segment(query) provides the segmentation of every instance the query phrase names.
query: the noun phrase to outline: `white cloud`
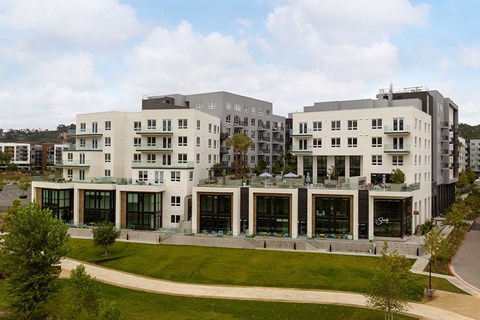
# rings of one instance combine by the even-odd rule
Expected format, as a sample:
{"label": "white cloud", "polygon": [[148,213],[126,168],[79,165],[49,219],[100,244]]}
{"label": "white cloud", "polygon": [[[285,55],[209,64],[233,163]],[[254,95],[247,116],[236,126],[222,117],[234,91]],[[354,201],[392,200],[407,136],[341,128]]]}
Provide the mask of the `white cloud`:
{"label": "white cloud", "polygon": [[0,26],[12,30],[20,32],[24,36],[28,35],[31,41],[35,41],[35,37],[40,37],[42,41],[47,41],[49,47],[58,43],[72,45],[87,48],[116,48],[121,46],[139,31],[140,25],[136,17],[135,12],[130,6],[119,3],[115,0],[88,0],[76,1],[54,0],[43,1],[33,0],[4,0],[0,9]]}
{"label": "white cloud", "polygon": [[467,67],[475,68],[479,68],[480,66],[480,46],[462,46],[460,49],[460,56],[463,64]]}

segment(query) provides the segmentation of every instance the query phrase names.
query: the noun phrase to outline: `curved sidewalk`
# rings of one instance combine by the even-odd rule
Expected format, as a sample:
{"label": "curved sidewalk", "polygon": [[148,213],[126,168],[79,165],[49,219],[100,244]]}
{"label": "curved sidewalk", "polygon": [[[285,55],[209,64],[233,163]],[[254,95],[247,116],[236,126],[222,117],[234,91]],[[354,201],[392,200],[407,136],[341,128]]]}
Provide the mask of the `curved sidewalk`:
{"label": "curved sidewalk", "polygon": [[[171,295],[176,295],[206,298],[214,298],[244,300],[255,300],[283,302],[330,304],[347,305],[361,307],[366,307],[366,298],[360,294],[344,292],[281,288],[208,285],[181,283],[150,278],[93,265],[70,259],[64,259],[62,262],[62,269],[71,270],[80,264],[84,264],[88,274],[102,282],[118,286],[143,291]],[[447,310],[418,303],[409,303],[410,308],[406,313],[423,319],[442,320],[449,320],[453,319],[464,320],[471,320],[473,319]]]}

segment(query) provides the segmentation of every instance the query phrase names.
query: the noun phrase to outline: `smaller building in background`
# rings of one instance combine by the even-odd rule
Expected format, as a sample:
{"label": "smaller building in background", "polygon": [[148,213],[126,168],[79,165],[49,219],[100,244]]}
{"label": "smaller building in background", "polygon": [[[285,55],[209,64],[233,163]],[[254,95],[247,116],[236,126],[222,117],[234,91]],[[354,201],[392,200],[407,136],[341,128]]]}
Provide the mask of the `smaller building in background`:
{"label": "smaller building in background", "polygon": [[468,142],[468,152],[469,156],[468,158],[469,166],[477,175],[477,177],[480,173],[480,139],[473,139]]}
{"label": "smaller building in background", "polygon": [[[16,164],[18,167],[23,168],[30,169],[31,162],[31,149],[29,143],[16,143],[10,142],[12,143],[0,143],[0,151],[9,154],[11,158],[11,163]],[[6,169],[7,164],[0,164],[0,169]]]}
{"label": "smaller building in background", "polygon": [[459,165],[459,171],[463,171],[466,169],[467,165],[467,147],[466,140],[460,137],[458,137],[458,141],[459,149],[458,147],[459,153],[458,157]]}

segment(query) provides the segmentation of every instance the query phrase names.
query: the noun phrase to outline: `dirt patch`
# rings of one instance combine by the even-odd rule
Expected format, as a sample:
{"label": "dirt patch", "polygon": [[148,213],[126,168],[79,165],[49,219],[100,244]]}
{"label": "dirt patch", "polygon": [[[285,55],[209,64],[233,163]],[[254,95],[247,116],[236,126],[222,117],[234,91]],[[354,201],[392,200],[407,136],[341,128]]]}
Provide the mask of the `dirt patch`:
{"label": "dirt patch", "polygon": [[430,300],[426,300],[425,304],[437,307],[442,309],[451,311],[474,319],[480,320],[479,305],[480,307],[480,299],[469,295],[453,293],[437,290],[435,290],[433,298]]}
{"label": "dirt patch", "polygon": [[61,279],[69,279],[70,277],[71,272],[70,270],[62,269],[61,270],[59,277]]}

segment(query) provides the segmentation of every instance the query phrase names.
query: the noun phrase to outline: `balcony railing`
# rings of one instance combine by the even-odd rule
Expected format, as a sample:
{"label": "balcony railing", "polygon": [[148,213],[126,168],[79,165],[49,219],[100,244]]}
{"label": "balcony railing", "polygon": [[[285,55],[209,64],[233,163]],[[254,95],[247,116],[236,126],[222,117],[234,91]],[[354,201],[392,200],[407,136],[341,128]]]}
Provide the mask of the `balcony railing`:
{"label": "balcony railing", "polygon": [[169,128],[151,128],[141,129],[135,132],[138,134],[143,135],[173,135],[173,132],[171,127]]}
{"label": "balcony railing", "polygon": [[133,161],[132,164],[132,168],[161,168],[182,169],[193,169],[194,167],[194,163],[193,161],[181,162],[172,162],[169,164],[164,164],[164,163],[160,161],[150,162],[146,161],[140,162]]}
{"label": "balcony railing", "polygon": [[384,126],[384,133],[387,134],[402,135],[406,135],[410,134],[410,126],[408,125],[404,125],[402,126],[398,125],[396,126]]}
{"label": "balcony railing", "polygon": [[61,164],[61,166],[66,167],[89,167],[90,165],[90,161],[69,160],[63,160]]}
{"label": "balcony railing", "polygon": [[144,144],[136,145],[135,148],[138,151],[161,152],[172,152],[173,150],[171,145],[163,146],[165,145],[158,143],[160,144]]}
{"label": "balcony railing", "polygon": [[290,135],[293,136],[312,136],[312,129],[301,130],[297,129],[291,129],[290,131]]}
{"label": "balcony railing", "polygon": [[69,132],[69,134],[71,137],[90,136],[101,136],[102,134],[102,130],[96,129],[97,130],[87,129],[81,130],[83,129],[76,129],[78,130],[73,130]]}
{"label": "balcony railing", "polygon": [[68,145],[64,147],[64,151],[100,151],[103,149],[103,145],[99,143],[95,144],[74,144]]}
{"label": "balcony railing", "polygon": [[311,153],[312,151],[313,150],[312,145],[308,145],[305,147],[306,146],[293,145],[292,148],[292,153]]}
{"label": "balcony railing", "polygon": [[266,130],[270,129],[270,125],[265,124],[261,123],[258,123],[257,125],[257,129],[260,130]]}
{"label": "balcony railing", "polygon": [[389,153],[410,153],[410,145],[399,145],[385,144],[384,147],[384,152]]}

